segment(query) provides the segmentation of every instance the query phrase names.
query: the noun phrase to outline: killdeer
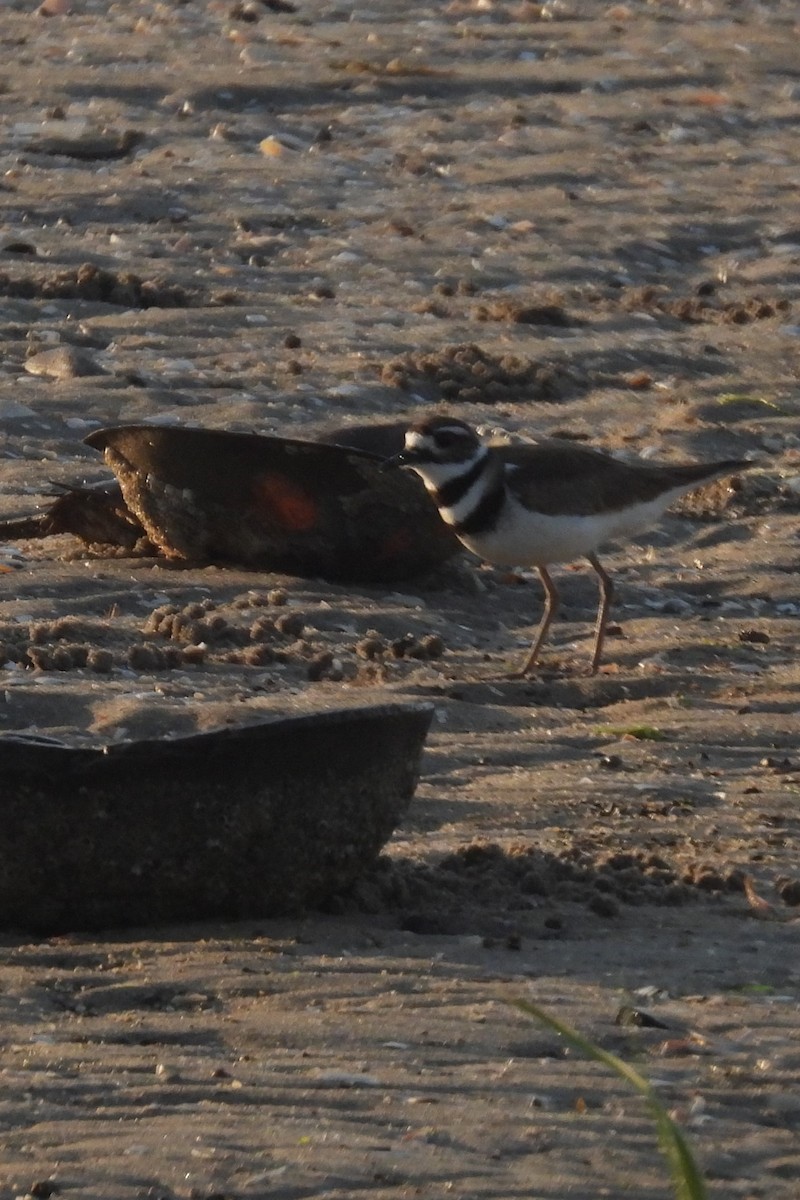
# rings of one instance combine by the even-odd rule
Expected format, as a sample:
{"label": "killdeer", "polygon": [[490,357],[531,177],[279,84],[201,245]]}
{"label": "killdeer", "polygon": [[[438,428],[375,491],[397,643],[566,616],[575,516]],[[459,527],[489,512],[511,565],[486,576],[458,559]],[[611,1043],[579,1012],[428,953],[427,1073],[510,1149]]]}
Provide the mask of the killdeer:
{"label": "killdeer", "polygon": [[388,462],[414,470],[422,479],[441,516],[465,546],[490,564],[536,566],[545,591],[544,611],[531,648],[517,676],[524,676],[534,665],[559,606],[560,596],[547,568],[552,564],[585,557],[599,577],[600,596],[590,673],[595,674],[599,666],[614,584],[597,557],[596,549],[611,539],[630,536],[654,523],[670,505],[682,495],[749,465],[745,461],[727,460],[701,464],[658,465],[643,461],[625,462],[585,446],[555,439],[522,445],[485,445],[470,426],[458,419],[436,415],[410,427],[405,434],[405,449]]}

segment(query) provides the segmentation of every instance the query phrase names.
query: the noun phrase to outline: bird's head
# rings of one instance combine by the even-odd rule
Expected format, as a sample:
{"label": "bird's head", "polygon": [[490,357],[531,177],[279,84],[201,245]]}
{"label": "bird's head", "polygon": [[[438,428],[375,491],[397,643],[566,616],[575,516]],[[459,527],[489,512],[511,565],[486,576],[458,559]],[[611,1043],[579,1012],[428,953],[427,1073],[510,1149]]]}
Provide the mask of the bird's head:
{"label": "bird's head", "polygon": [[387,464],[413,469],[423,476],[436,476],[441,472],[436,468],[448,468],[473,461],[482,450],[481,443],[475,431],[466,423],[456,418],[438,416],[428,418],[409,427],[406,432],[404,450],[388,460]]}

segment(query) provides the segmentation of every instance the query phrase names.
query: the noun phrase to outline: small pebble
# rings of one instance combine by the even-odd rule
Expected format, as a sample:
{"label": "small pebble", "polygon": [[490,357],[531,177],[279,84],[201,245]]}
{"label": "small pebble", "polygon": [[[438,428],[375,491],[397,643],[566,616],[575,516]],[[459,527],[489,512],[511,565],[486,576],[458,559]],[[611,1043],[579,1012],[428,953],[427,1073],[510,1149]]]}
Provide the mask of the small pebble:
{"label": "small pebble", "polygon": [[738,639],[740,642],[754,644],[769,644],[771,639],[766,632],[752,628],[742,629],[738,632]]}
{"label": "small pebble", "polygon": [[103,375],[108,374],[95,360],[89,352],[72,346],[61,345],[34,354],[25,361],[24,368],[29,374],[62,380],[80,377]]}
{"label": "small pebble", "polygon": [[260,18],[261,12],[258,6],[252,2],[244,3],[237,2],[231,8],[228,13],[229,19],[242,21],[246,23],[257,23]]}
{"label": "small pebble", "polygon": [[29,1190],[29,1195],[37,1200],[49,1200],[49,1198],[60,1193],[61,1189],[60,1185],[52,1180],[43,1180],[34,1182]]}
{"label": "small pebble", "polygon": [[631,1026],[666,1029],[670,1027],[667,1024],[643,1010],[625,1005],[620,1008],[615,1018],[615,1024],[623,1026]]}
{"label": "small pebble", "polygon": [[623,759],[618,755],[614,754],[608,755],[604,754],[599,756],[598,761],[598,765],[604,769],[609,770],[620,770],[623,765]]}
{"label": "small pebble", "polygon": [[259,149],[264,156],[271,157],[278,157],[282,156],[292,149],[285,142],[274,135],[270,135],[259,142]]}

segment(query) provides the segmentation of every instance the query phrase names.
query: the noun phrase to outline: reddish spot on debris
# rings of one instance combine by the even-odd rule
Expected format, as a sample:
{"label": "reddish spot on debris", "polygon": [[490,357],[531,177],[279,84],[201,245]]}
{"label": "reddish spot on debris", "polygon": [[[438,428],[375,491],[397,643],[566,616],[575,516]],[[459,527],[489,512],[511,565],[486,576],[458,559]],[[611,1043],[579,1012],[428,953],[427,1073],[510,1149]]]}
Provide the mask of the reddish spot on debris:
{"label": "reddish spot on debris", "polygon": [[288,532],[310,532],[318,523],[318,507],[315,501],[306,491],[284,475],[270,473],[259,476],[254,488],[256,504],[268,508],[270,517],[281,524]]}
{"label": "reddish spot on debris", "polygon": [[384,542],[377,557],[380,561],[391,562],[408,554],[413,550],[414,538],[408,529],[402,528],[393,532]]}

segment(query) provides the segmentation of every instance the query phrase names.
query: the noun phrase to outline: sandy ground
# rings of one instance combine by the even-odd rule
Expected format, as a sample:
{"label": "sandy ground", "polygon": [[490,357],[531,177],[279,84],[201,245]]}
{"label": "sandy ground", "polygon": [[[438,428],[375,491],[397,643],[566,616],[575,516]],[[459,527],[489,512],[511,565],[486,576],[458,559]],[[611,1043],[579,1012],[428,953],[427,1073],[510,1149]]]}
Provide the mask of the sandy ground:
{"label": "sandy ground", "polygon": [[[521,436],[558,432],[613,449],[670,458],[752,457],[758,465],[739,482],[686,503],[649,536],[607,555],[620,591],[602,673],[586,677],[596,591],[585,571],[564,570],[565,611],[535,680],[503,682],[504,664],[524,649],[541,609],[535,577],[489,570],[463,557],[432,577],[393,588],[346,587],[218,568],[180,570],[153,559],[94,558],[68,536],[16,545],[23,567],[2,577],[0,631],[4,648],[2,727],[103,739],[209,727],[275,709],[427,696],[437,707],[416,801],[375,873],[325,913],[301,918],[33,941],[7,933],[0,950],[1,1196],[170,1197],[620,1197],[659,1200],[670,1193],[641,1107],[600,1068],[582,1062],[508,1004],[529,995],[640,1065],[688,1129],[715,1196],[796,1198],[800,1173],[798,862],[797,576],[800,440],[797,431],[800,75],[793,3],[388,3],[87,3],[65,16],[39,17],[28,3],[0,3],[2,170],[0,174],[0,514],[33,512],[54,481],[101,478],[104,467],[80,439],[101,424],[145,419],[311,436],[334,424],[421,415],[440,403],[484,428]],[[205,603],[224,619],[203,663],[170,668],[157,660],[159,612]],[[286,633],[284,662],[254,664],[236,642],[278,588],[303,629]],[[439,660],[363,659],[356,646],[371,631],[385,642],[435,633],[447,648]],[[111,671],[49,670],[48,654],[68,643],[111,652]],[[308,682],[308,662],[331,650],[344,677]],[[644,1009],[666,1028],[615,1024],[621,1007]]]}

